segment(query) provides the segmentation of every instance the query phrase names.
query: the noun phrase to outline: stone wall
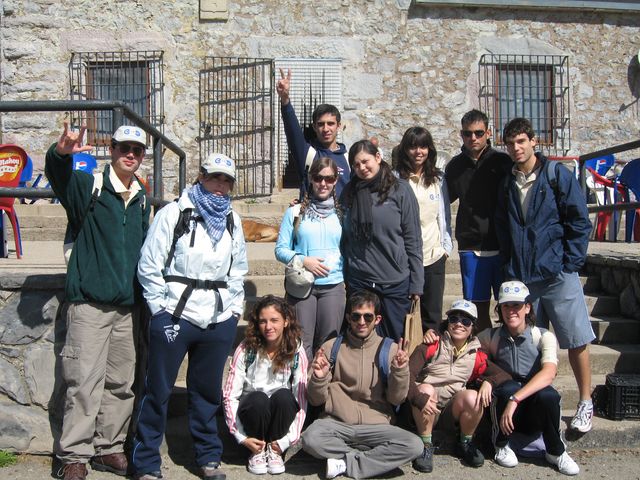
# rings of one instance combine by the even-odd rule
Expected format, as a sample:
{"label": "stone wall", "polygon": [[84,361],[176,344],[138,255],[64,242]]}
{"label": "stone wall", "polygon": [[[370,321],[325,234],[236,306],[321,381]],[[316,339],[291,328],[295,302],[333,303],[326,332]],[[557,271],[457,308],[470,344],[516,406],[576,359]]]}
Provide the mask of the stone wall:
{"label": "stone wall", "polygon": [[620,307],[620,311],[623,316],[640,320],[640,260],[635,256],[628,257],[598,254],[590,254],[584,267],[583,271],[586,275],[599,277],[601,289],[607,294],[619,297]]}
{"label": "stone wall", "polygon": [[[578,154],[637,139],[640,125],[637,78],[633,76],[640,26],[640,14],[514,9],[424,7],[405,0],[318,1],[270,0],[240,0],[227,3],[226,21],[204,21],[197,1],[176,0],[170,3],[157,0],[135,1],[110,0],[59,2],[52,0],[1,0],[0,99],[5,100],[69,99],[68,65],[71,51],[164,50],[166,134],[187,151],[191,177],[198,162],[197,136],[198,72],[204,62],[204,56],[338,58],[343,60],[343,98],[346,124],[345,139],[348,143],[362,136],[377,136],[386,152],[398,142],[405,129],[415,124],[426,125],[433,133],[438,149],[445,158],[457,152],[460,142],[457,133],[461,114],[478,104],[478,60],[483,53],[560,53],[568,55],[570,64],[572,153]],[[63,114],[5,114],[0,117],[1,141],[27,145],[38,170],[42,166],[44,150],[59,134]],[[176,159],[169,154],[165,164],[166,188],[175,189]]]}

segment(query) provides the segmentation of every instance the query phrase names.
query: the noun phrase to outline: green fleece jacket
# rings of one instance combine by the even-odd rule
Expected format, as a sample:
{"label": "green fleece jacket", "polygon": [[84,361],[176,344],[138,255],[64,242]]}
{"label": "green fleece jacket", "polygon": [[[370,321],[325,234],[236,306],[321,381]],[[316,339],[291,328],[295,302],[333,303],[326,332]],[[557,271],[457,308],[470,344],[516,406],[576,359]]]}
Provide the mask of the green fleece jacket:
{"label": "green fleece jacket", "polygon": [[[149,224],[149,203],[143,201],[145,191],[143,187],[126,207],[120,194],[116,193],[109,178],[109,165],[103,171],[103,186],[100,194],[92,209],[88,212],[74,245],[67,271],[65,292],[67,302],[87,302],[117,306],[132,306],[140,297],[140,288],[136,278],[136,269],[140,252]],[[86,172],[72,170],[72,156],[62,156],[56,153],[54,143],[46,153],[45,172],[53,190],[66,211],[69,224],[77,231],[90,204],[94,177]]]}

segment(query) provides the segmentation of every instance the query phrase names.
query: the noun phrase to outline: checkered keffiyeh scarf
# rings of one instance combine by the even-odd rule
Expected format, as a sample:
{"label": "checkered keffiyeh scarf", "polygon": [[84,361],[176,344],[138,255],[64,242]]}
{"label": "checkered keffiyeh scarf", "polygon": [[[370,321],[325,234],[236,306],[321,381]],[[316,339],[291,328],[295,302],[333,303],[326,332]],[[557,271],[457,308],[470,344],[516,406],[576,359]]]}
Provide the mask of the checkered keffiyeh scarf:
{"label": "checkered keffiyeh scarf", "polygon": [[231,201],[229,195],[221,196],[212,193],[203,188],[202,184],[198,183],[190,189],[188,196],[196,208],[197,212],[202,216],[208,233],[214,246],[220,241],[226,227],[226,220],[227,216],[231,210]]}

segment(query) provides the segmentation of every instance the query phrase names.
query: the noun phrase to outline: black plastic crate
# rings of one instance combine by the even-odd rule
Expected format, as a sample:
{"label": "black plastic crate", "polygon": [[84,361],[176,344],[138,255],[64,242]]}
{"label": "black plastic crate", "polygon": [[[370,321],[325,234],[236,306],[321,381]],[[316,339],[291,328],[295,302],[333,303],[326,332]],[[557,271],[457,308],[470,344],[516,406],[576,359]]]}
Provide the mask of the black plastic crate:
{"label": "black plastic crate", "polygon": [[640,375],[636,374],[608,374],[606,378],[607,396],[607,417],[613,420],[634,419],[640,419]]}

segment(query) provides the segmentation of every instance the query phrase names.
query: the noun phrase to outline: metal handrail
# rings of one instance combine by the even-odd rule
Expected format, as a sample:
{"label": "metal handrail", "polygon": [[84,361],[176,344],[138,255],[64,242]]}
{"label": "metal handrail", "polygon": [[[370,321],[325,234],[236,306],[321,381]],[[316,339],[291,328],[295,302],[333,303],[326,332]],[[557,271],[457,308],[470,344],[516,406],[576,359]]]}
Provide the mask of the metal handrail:
{"label": "metal handrail", "polygon": [[[0,113],[15,112],[60,111],[102,111],[109,110],[113,111],[112,126],[114,132],[123,122],[123,117],[127,118],[136,125],[152,136],[153,158],[153,176],[154,180],[153,189],[153,197],[163,199],[162,170],[162,152],[164,145],[175,153],[179,159],[178,177],[179,191],[183,190],[186,184],[186,153],[161,132],[123,102],[119,101],[97,100],[54,100],[52,101],[0,101]],[[38,196],[34,197],[28,197],[25,193],[26,188],[21,191],[20,198],[43,198]],[[1,197],[14,196],[0,193]]]}

